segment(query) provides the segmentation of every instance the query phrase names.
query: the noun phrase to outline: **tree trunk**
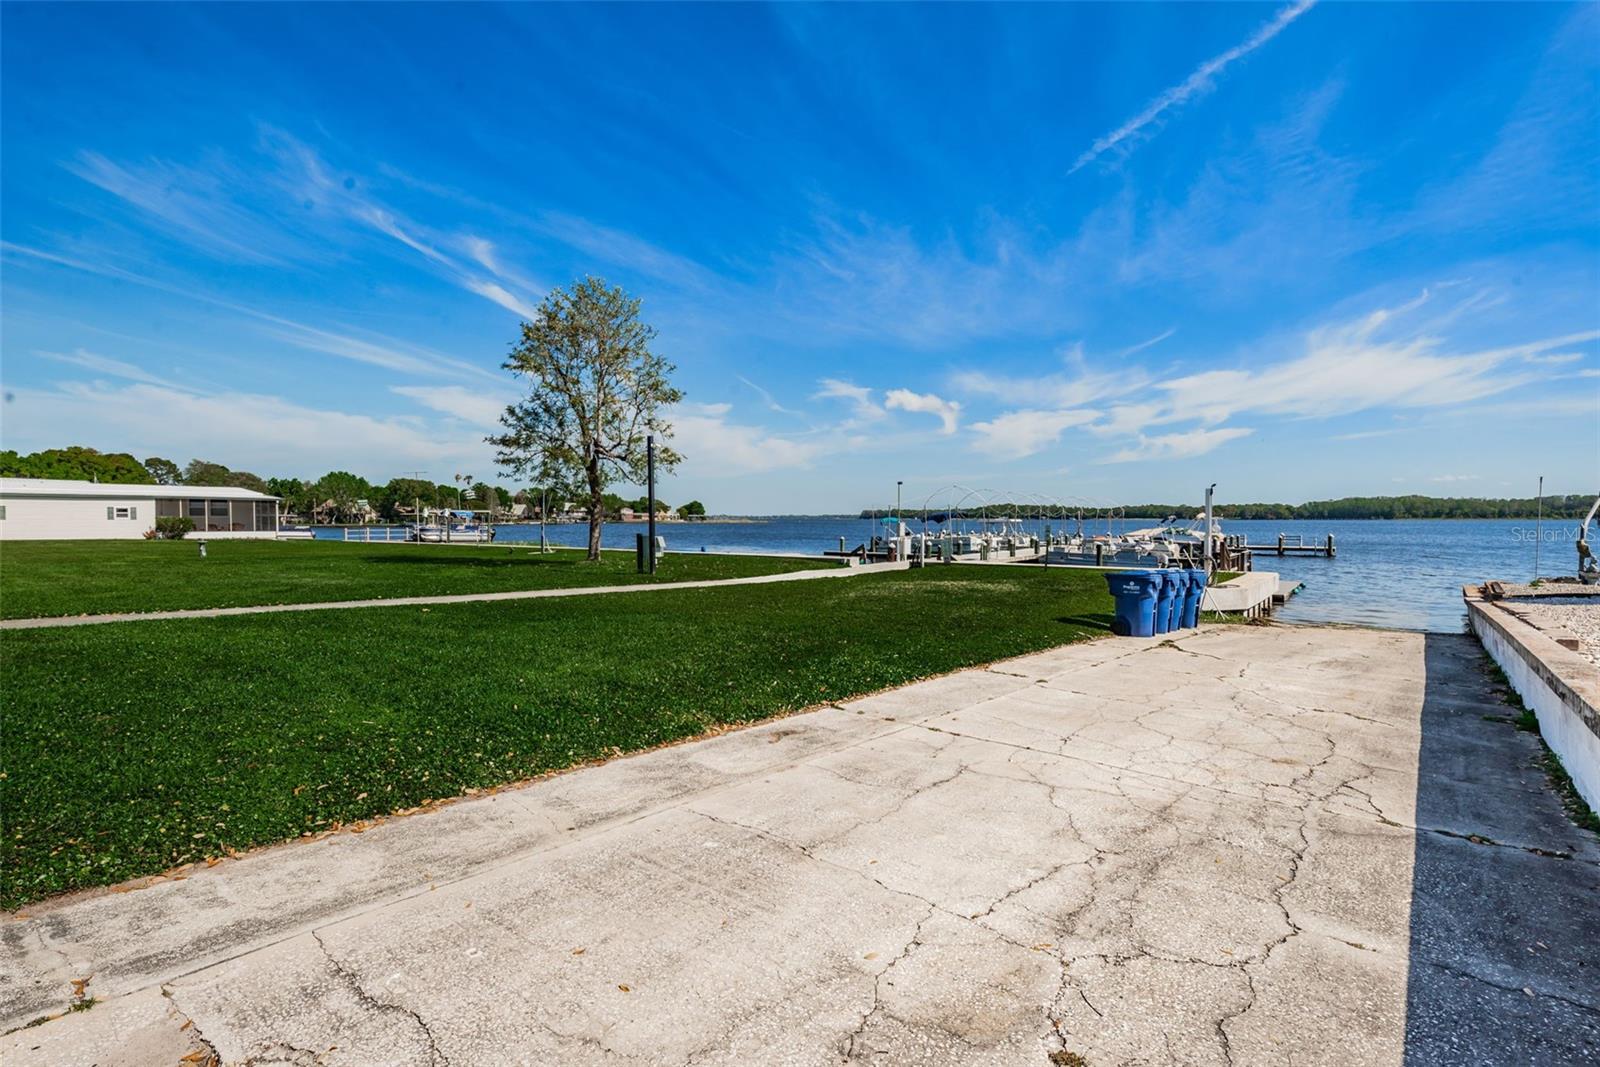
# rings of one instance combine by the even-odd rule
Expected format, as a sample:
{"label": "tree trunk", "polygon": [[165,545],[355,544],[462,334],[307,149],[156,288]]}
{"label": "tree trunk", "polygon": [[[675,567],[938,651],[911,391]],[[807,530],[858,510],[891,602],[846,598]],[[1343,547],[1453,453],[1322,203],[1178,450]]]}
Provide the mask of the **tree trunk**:
{"label": "tree trunk", "polygon": [[598,458],[592,458],[589,463],[586,471],[589,488],[589,531],[587,560],[599,562],[600,556],[603,509],[602,485]]}

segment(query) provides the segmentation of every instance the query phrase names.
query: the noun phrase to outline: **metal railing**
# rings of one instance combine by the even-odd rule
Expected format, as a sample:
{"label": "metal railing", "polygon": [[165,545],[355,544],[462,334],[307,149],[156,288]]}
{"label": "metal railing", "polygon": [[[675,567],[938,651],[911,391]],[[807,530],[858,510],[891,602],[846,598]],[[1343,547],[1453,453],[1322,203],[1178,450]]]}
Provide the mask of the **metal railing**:
{"label": "metal railing", "polygon": [[403,542],[408,540],[408,530],[404,527],[383,526],[383,527],[343,527],[343,540],[347,542]]}

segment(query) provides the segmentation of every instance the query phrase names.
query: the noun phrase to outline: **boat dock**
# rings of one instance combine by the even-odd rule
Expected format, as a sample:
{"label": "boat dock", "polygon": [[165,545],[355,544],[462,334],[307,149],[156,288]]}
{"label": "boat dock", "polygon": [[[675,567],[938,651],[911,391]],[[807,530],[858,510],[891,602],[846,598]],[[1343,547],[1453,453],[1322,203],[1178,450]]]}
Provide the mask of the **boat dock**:
{"label": "boat dock", "polygon": [[1336,548],[1334,535],[1330,533],[1326,537],[1324,542],[1306,541],[1304,535],[1279,533],[1275,544],[1249,544],[1245,546],[1250,552],[1272,554],[1279,556],[1302,556],[1336,558]]}

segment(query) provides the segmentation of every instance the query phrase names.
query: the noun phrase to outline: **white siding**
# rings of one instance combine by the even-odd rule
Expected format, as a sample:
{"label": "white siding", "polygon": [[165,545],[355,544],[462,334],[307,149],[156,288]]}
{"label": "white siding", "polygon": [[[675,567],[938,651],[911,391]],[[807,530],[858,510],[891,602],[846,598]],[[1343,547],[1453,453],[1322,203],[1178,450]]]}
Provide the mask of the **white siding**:
{"label": "white siding", "polygon": [[[140,539],[155,524],[155,497],[102,498],[30,497],[7,494],[0,502],[5,506],[5,518],[0,520],[0,540]],[[130,509],[137,517],[107,519],[108,509]]]}

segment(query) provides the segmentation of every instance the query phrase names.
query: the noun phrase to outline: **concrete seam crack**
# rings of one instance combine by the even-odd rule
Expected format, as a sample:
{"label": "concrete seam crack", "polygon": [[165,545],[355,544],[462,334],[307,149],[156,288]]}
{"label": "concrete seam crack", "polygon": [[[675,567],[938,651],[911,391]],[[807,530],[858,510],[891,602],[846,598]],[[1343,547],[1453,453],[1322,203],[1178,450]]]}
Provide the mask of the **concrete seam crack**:
{"label": "concrete seam crack", "polygon": [[431,1028],[418,1012],[402,1005],[381,1001],[371,995],[362,985],[357,975],[333,955],[317,930],[312,930],[311,935],[336,975],[342,979],[360,1002],[376,1011],[401,1014],[411,1018],[423,1034],[429,1052],[430,1062],[449,1067],[450,1061],[439,1047]]}

